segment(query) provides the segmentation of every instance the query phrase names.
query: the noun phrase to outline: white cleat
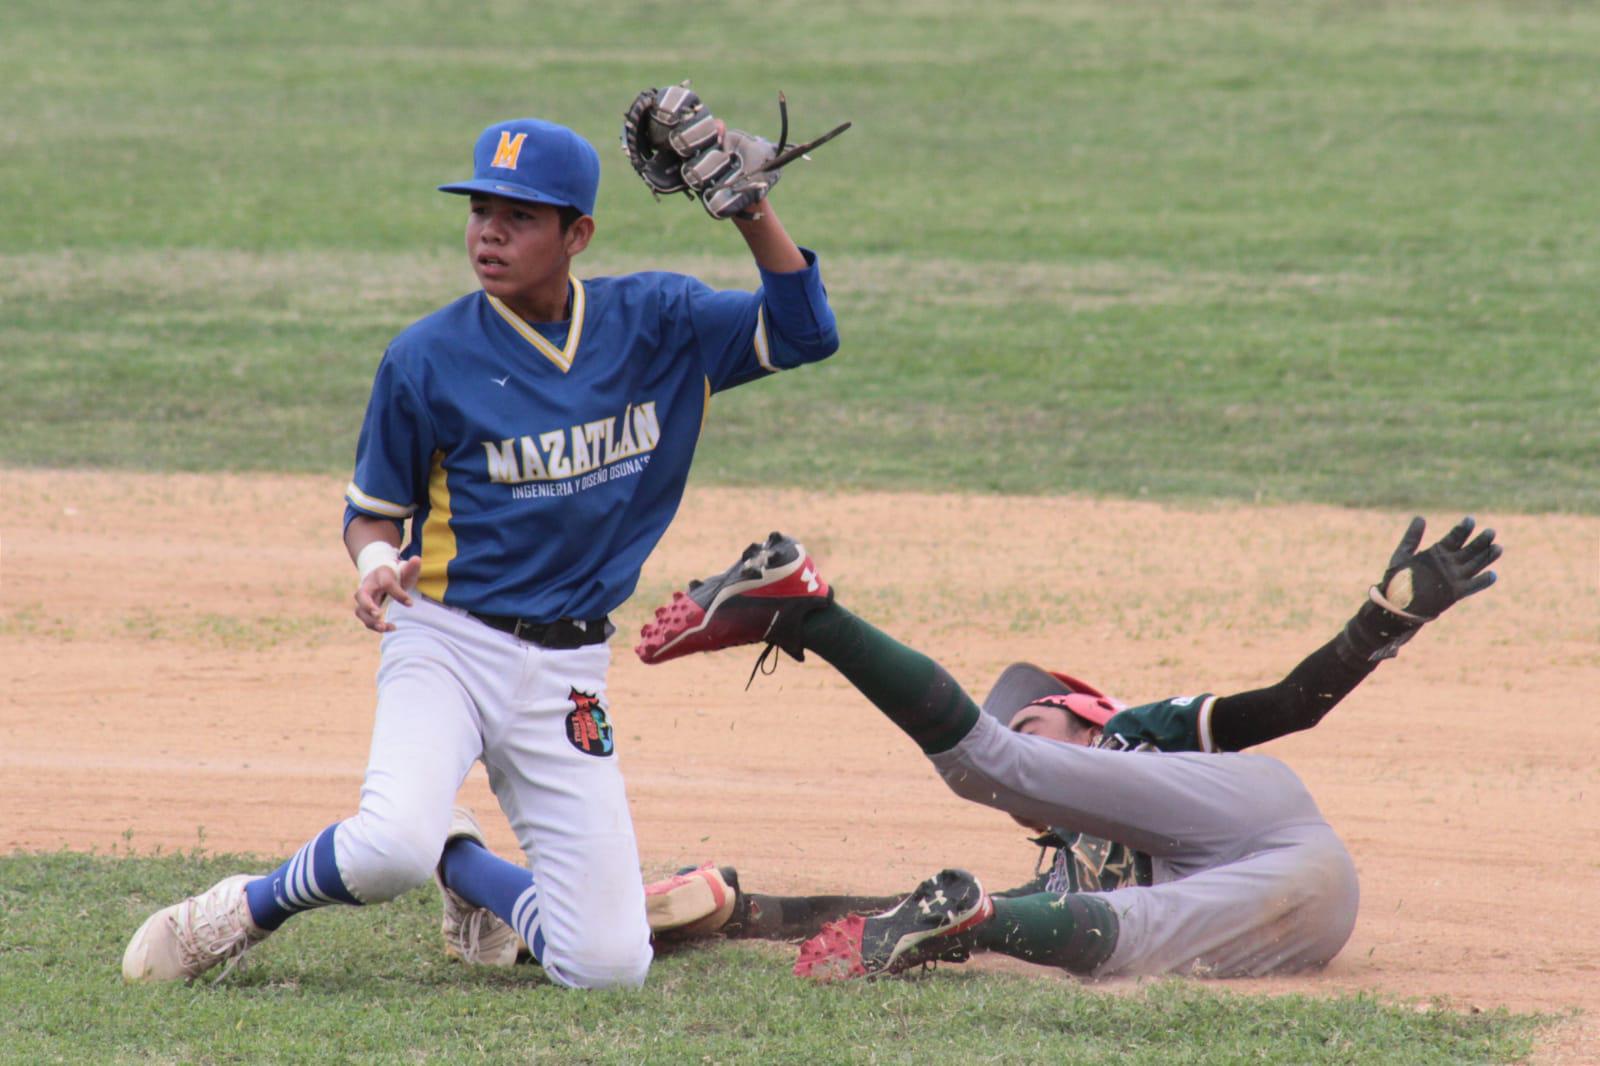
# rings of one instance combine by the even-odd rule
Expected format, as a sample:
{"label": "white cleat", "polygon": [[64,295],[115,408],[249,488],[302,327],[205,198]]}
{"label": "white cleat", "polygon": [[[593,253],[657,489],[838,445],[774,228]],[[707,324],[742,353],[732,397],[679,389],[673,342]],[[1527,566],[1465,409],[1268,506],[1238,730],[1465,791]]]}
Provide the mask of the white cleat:
{"label": "white cleat", "polygon": [[[436,867],[435,877],[443,899],[442,931],[446,954],[469,964],[502,967],[513,967],[523,949],[522,940],[515,930],[490,910],[475,906],[445,886],[440,867]],[[456,805],[446,842],[465,837],[486,846],[481,828],[469,809]]]}
{"label": "white cleat", "polygon": [[245,952],[270,934],[257,928],[251,918],[244,886],[254,878],[246,874],[228,877],[201,894],[154,913],[138,929],[125,950],[122,967],[124,980],[192,980],[218,965],[226,964],[216,979],[220,980],[236,966]]}

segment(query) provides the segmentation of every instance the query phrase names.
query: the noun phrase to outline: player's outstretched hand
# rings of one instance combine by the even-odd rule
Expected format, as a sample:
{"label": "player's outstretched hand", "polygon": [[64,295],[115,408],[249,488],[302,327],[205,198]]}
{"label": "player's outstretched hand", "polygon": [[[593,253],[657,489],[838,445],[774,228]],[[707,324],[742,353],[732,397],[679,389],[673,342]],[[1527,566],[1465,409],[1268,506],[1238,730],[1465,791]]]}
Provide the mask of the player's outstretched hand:
{"label": "player's outstretched hand", "polygon": [[412,600],[407,589],[414,587],[420,573],[421,557],[412,557],[399,563],[398,567],[378,566],[361,581],[354,593],[355,615],[369,629],[378,633],[392,632],[396,627],[384,618],[384,606],[391,597],[406,606],[411,606]]}
{"label": "player's outstretched hand", "polygon": [[1495,530],[1485,529],[1469,542],[1476,522],[1471,516],[1465,517],[1435,544],[1420,552],[1416,550],[1422,539],[1426,523],[1419,515],[1413,519],[1394,552],[1382,580],[1372,590],[1371,597],[1375,603],[1401,618],[1419,623],[1432,620],[1455,603],[1492,585],[1496,579],[1496,573],[1488,568],[1503,554],[1501,546],[1495,543]]}

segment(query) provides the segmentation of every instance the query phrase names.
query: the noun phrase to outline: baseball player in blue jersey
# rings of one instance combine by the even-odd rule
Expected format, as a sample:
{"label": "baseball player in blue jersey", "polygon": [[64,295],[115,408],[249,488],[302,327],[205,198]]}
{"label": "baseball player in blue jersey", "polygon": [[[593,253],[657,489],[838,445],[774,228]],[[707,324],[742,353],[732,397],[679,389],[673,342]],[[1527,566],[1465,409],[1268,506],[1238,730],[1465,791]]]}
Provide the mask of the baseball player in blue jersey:
{"label": "baseball player in blue jersey", "polygon": [[[278,869],[258,878],[240,874],[148,918],[123,955],[126,979],[188,979],[236,959],[294,915],[312,908],[385,902],[435,876],[444,892],[446,950],[470,961],[509,964],[523,941],[554,982],[571,987],[638,986],[652,959],[635,841],[607,698],[609,614],[633,593],[641,566],[678,509],[711,394],[832,355],[839,343],[815,255],[796,246],[764,197],[776,174],[762,176],[759,139],[727,129],[680,90],[669,115],[694,119],[695,187],[714,217],[731,217],[756,262],[757,291],[716,291],[694,278],[664,272],[579,279],[572,262],[590,243],[601,162],[592,146],[569,129],[535,118],[498,122],[477,138],[472,178],[439,188],[469,198],[465,245],[480,288],[410,326],[393,339],[377,370],[346,497],[344,542],[359,570],[354,613],[382,639],[372,744],[357,814],[326,827]],[[459,786],[479,760],[528,860],[526,868],[493,856],[469,812],[451,807]]]}
{"label": "baseball player in blue jersey", "polygon": [[[1435,545],[1418,552],[1425,522],[1412,521],[1368,599],[1338,634],[1273,685],[1236,694],[1181,697],[1130,708],[1069,677],[1020,663],[1006,670],[980,709],[942,667],[845,610],[800,544],[778,534],[751,548],[729,570],[676,594],[645,628],[637,652],[647,664],[730,646],[764,642],[800,660],[810,650],[834,667],[920,746],[953,792],[1007,812],[1057,850],[1054,864],[1029,886],[992,896],[966,870],[944,869],[889,908],[872,899],[740,897],[730,873],[706,866],[650,888],[658,931],[686,921],[692,934],[732,923],[736,935],[793,936],[796,920],[829,921],[802,949],[796,973],[818,979],[880,975],[932,960],[959,961],[986,949],[1096,977],[1172,973],[1225,977],[1288,973],[1324,965],[1339,952],[1354,927],[1359,895],[1354,863],[1299,779],[1282,761],[1240,750],[1315,724],[1385,659],[1451,605],[1492,585],[1501,550],[1491,529],[1472,537],[1473,519],[1463,519]],[[675,896],[705,905],[674,911]]]}

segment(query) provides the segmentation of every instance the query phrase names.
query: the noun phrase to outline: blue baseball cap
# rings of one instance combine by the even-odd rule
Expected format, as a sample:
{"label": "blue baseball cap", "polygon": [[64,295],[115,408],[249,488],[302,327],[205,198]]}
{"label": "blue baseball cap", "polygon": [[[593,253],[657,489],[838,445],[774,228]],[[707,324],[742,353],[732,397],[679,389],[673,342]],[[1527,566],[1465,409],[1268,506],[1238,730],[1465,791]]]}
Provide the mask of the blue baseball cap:
{"label": "blue baseball cap", "polygon": [[585,139],[566,127],[539,119],[525,118],[494,123],[480,134],[473,149],[475,175],[471,180],[438,186],[440,192],[491,195],[519,201],[572,207],[592,216],[600,177],[599,154]]}

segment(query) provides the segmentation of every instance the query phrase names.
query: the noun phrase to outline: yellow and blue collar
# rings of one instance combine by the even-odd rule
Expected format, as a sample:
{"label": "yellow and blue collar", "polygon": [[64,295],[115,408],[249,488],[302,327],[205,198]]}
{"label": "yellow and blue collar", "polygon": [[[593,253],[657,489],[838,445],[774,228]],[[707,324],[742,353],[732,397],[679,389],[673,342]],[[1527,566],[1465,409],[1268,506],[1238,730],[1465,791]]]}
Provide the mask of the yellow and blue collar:
{"label": "yellow and blue collar", "polygon": [[586,306],[585,289],[580,279],[572,275],[569,279],[571,290],[571,314],[567,338],[564,346],[558,348],[502,301],[493,295],[485,293],[490,306],[526,341],[565,373],[570,370],[582,339]]}

